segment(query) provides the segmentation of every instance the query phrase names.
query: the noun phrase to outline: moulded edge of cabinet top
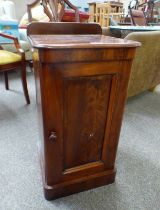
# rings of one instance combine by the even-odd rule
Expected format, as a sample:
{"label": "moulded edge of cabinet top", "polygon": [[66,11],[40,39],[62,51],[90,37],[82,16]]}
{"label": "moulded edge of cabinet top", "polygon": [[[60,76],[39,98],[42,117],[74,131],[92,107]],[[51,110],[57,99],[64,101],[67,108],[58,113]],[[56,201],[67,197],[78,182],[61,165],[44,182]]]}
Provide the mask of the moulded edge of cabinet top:
{"label": "moulded edge of cabinet top", "polygon": [[102,35],[94,35],[90,34],[82,35],[76,34],[78,35],[52,35],[45,34],[41,35],[30,35],[29,37],[34,48],[49,48],[56,49],[75,48],[124,48],[137,47],[141,46],[141,43],[139,42],[134,41],[130,40],[126,40],[118,38],[111,37]]}

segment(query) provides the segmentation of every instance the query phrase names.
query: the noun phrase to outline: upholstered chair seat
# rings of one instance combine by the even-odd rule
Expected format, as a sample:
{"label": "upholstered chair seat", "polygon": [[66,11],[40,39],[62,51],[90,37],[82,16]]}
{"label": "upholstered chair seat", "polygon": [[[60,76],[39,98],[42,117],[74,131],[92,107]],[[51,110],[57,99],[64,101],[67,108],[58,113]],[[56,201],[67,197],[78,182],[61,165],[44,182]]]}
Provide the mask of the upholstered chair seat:
{"label": "upholstered chair seat", "polygon": [[[32,56],[31,47],[29,43],[29,42],[21,40],[19,42],[21,47],[25,53],[25,57],[26,61],[32,60]],[[11,44],[1,44],[2,48],[7,51],[9,51],[13,53],[16,53],[17,51],[17,50],[14,44],[10,43]]]}
{"label": "upholstered chair seat", "polygon": [[15,53],[10,52],[5,50],[0,50],[0,59],[1,57],[0,61],[0,65],[3,65],[12,63],[21,61],[21,56]]}
{"label": "upholstered chair seat", "polygon": [[18,39],[13,36],[2,33],[0,33],[0,36],[4,38],[9,39],[13,41],[13,46],[14,44],[15,48],[16,53],[15,53],[5,50],[0,46],[0,73],[2,72],[4,75],[5,80],[5,84],[6,90],[9,90],[8,76],[8,72],[9,72],[15,69],[21,72],[21,78],[23,89],[24,94],[27,104],[30,104],[30,100],[28,92],[27,82],[26,77],[26,65],[25,54],[19,43]]}

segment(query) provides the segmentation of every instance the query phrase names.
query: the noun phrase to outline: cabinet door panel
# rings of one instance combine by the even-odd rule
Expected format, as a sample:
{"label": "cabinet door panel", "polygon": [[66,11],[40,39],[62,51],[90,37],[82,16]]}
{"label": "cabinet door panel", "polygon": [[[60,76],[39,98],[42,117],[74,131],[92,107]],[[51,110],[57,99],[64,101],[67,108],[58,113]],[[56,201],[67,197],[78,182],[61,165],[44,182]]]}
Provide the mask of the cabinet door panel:
{"label": "cabinet door panel", "polygon": [[64,130],[63,135],[65,140],[63,144],[64,146],[63,150],[64,158],[64,169],[67,169],[93,162],[98,161],[101,159],[105,128],[107,112],[111,85],[111,76],[107,75],[100,75],[102,76],[78,77],[68,78],[64,80],[64,95],[63,99],[64,105],[64,117],[63,121],[64,125]]}
{"label": "cabinet door panel", "polygon": [[[48,180],[52,180],[52,184],[60,181],[64,181],[73,179],[83,176],[91,175],[96,173],[105,171],[107,167],[107,160],[103,159],[105,149],[108,145],[106,136],[106,128],[111,125],[111,120],[116,97],[115,96],[119,75],[119,70],[114,69],[113,74],[110,68],[110,63],[108,66],[103,63],[102,68],[93,74],[91,65],[91,69],[87,63],[87,70],[85,75],[85,68],[81,68],[82,72],[82,76],[80,71],[76,75],[74,71],[74,64],[70,66],[70,71],[63,70],[69,65],[60,64],[46,67],[46,74],[44,74],[45,80],[45,84],[48,88],[48,92],[44,93],[46,106],[49,111],[46,113],[47,135],[53,131],[56,131],[57,135],[57,139],[54,141],[48,141],[46,149],[49,156],[46,156],[46,164],[52,163],[50,169],[45,173],[48,174]],[[50,104],[47,103],[50,99]]]}

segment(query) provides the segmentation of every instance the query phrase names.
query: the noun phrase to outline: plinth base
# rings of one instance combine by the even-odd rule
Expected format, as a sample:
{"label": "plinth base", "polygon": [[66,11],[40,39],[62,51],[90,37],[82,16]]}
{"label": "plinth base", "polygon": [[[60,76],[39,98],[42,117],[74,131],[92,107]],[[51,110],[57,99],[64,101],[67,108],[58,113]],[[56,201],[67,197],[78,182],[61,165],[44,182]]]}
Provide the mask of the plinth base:
{"label": "plinth base", "polygon": [[41,170],[42,174],[42,178],[43,184],[44,195],[47,200],[51,200],[66,196],[76,193],[95,188],[113,183],[114,183],[116,174],[116,169],[112,170],[109,170],[98,173],[80,178],[79,179],[75,179],[68,181],[60,183],[53,185],[47,185],[45,181],[44,166],[41,153],[40,145],[38,145],[38,151],[40,162]]}
{"label": "plinth base", "polygon": [[113,183],[115,179],[115,176],[116,172],[114,171],[105,171],[107,172],[99,173],[98,173],[94,175],[70,181],[57,184],[58,185],[49,186],[44,183],[44,194],[46,199],[49,200],[55,199],[58,198],[80,192],[94,188]]}

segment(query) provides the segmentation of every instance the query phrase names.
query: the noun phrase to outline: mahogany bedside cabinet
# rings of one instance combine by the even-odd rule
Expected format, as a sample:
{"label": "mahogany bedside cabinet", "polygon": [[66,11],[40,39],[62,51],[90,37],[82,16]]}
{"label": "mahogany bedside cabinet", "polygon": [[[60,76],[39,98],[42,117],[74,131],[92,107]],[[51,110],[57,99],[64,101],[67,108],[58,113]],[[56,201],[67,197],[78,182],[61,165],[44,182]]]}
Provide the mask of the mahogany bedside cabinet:
{"label": "mahogany bedside cabinet", "polygon": [[28,35],[34,49],[33,55],[36,84],[37,102],[39,118],[39,123],[41,143],[39,147],[45,198],[49,200],[97,187],[112,183],[114,182],[116,173],[115,164],[115,160],[127,92],[127,88],[129,79],[132,62],[135,54],[136,47],[141,45],[137,42],[124,40],[101,35],[101,27],[96,24],[68,23],[33,23],[28,26]]}

